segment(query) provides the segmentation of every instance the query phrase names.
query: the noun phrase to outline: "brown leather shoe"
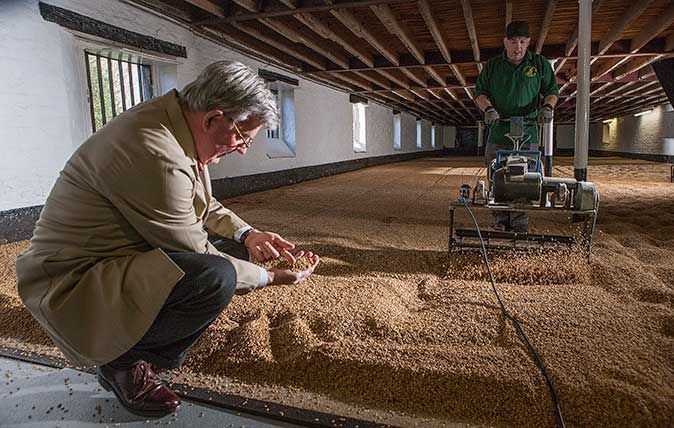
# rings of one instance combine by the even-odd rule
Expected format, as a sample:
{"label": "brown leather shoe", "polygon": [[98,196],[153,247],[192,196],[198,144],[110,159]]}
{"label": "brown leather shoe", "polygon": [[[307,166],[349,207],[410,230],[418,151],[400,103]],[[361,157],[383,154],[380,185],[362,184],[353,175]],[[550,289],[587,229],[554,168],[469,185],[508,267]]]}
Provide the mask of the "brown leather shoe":
{"label": "brown leather shoe", "polygon": [[97,367],[98,381],[105,389],[114,393],[122,405],[130,412],[139,415],[149,417],[160,417],[175,411],[181,403],[177,395],[169,388],[163,382],[153,371],[149,363],[141,360],[127,369],[116,369],[108,365]]}

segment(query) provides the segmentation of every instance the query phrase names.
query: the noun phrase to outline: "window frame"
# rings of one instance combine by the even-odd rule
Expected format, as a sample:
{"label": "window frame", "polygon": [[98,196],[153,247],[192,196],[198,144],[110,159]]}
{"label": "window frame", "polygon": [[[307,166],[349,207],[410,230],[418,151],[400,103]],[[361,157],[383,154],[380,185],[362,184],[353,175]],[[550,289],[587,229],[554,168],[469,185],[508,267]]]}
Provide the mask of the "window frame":
{"label": "window frame", "polygon": [[75,33],[75,49],[77,50],[76,57],[78,62],[79,80],[81,92],[80,97],[84,122],[88,136],[94,133],[93,124],[95,119],[92,115],[92,104],[93,98],[89,91],[88,75],[87,70],[87,59],[86,50],[94,51],[101,50],[119,51],[130,56],[136,56],[147,62],[151,68],[153,97],[161,96],[166,93],[161,76],[160,67],[165,66],[176,66],[180,63],[177,58],[169,55],[163,55],[155,53],[150,53],[102,38],[85,34]]}
{"label": "window frame", "polygon": [[[367,153],[367,123],[366,112],[367,104],[357,102],[352,104],[352,145],[354,153]],[[362,133],[363,140],[362,143],[362,148],[356,146],[357,141],[356,132],[356,115],[358,109],[358,116],[360,117],[362,113],[362,125],[360,125],[358,130]]]}

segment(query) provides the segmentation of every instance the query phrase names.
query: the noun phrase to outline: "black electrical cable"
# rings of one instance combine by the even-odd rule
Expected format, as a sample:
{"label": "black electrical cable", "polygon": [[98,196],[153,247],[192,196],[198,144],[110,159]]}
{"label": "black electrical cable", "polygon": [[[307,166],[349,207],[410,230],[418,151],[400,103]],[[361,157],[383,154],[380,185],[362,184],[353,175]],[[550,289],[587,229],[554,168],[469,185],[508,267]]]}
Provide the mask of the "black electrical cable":
{"label": "black electrical cable", "polygon": [[550,379],[548,376],[546,368],[537,351],[531,343],[518,321],[509,313],[504,304],[496,286],[488,259],[484,241],[477,221],[465,198],[458,198],[463,204],[468,212],[476,228],[477,233],[480,240],[483,259],[485,266],[487,270],[489,279],[500,306],[503,315],[511,321],[530,352],[534,362],[540,370],[544,378],[551,395],[552,401],[556,411],[557,425],[561,428],[565,427],[564,421],[558,401],[557,395]]}

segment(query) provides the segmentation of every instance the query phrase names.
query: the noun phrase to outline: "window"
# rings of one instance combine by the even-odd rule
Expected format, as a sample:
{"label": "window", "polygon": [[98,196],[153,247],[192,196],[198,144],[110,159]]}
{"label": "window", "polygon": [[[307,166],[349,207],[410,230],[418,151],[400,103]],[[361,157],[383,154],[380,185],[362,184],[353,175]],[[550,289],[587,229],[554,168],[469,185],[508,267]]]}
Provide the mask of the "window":
{"label": "window", "polygon": [[294,88],[281,82],[275,82],[270,84],[270,89],[276,100],[279,121],[276,127],[272,129],[267,129],[267,156],[270,158],[287,158],[296,156],[296,142],[295,113]]}
{"label": "window", "polygon": [[154,96],[152,69],[151,65],[143,62],[142,58],[125,53],[108,50],[95,50],[85,49],[85,61],[92,126],[94,132],[102,127],[120,113]]}
{"label": "window", "polygon": [[416,123],[416,147],[420,149],[421,147],[422,149],[422,131],[421,120],[417,120]]}
{"label": "window", "polygon": [[276,127],[272,129],[270,128],[267,129],[267,139],[279,139],[279,128],[282,122],[282,111],[281,104],[279,98],[279,90],[270,90],[275,97],[279,115],[279,122]]}
{"label": "window", "polygon": [[435,125],[433,125],[431,129],[431,146],[432,148],[436,148],[436,135],[437,129]]}
{"label": "window", "polygon": [[394,150],[401,150],[401,115],[402,114],[398,113],[393,115],[393,144]]}
{"label": "window", "polygon": [[295,109],[295,90],[299,88],[299,80],[269,70],[259,69],[257,74],[266,81],[271,92],[274,95],[278,112],[278,117],[279,121],[276,127],[272,129],[267,129],[266,134],[267,140],[266,149],[268,158],[292,158],[296,156],[296,132]]}
{"label": "window", "polygon": [[361,103],[353,103],[353,144],[354,152],[366,152],[366,127],[365,108],[365,104]]}

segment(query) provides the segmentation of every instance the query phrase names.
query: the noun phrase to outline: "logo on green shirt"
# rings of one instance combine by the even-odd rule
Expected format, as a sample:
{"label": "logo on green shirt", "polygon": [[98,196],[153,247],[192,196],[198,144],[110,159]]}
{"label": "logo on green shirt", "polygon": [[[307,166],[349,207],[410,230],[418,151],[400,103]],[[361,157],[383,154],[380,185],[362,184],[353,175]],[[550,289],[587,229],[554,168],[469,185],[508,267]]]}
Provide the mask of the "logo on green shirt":
{"label": "logo on green shirt", "polygon": [[523,72],[525,77],[533,77],[537,75],[537,71],[536,67],[532,66],[528,66],[526,67],[525,67]]}

